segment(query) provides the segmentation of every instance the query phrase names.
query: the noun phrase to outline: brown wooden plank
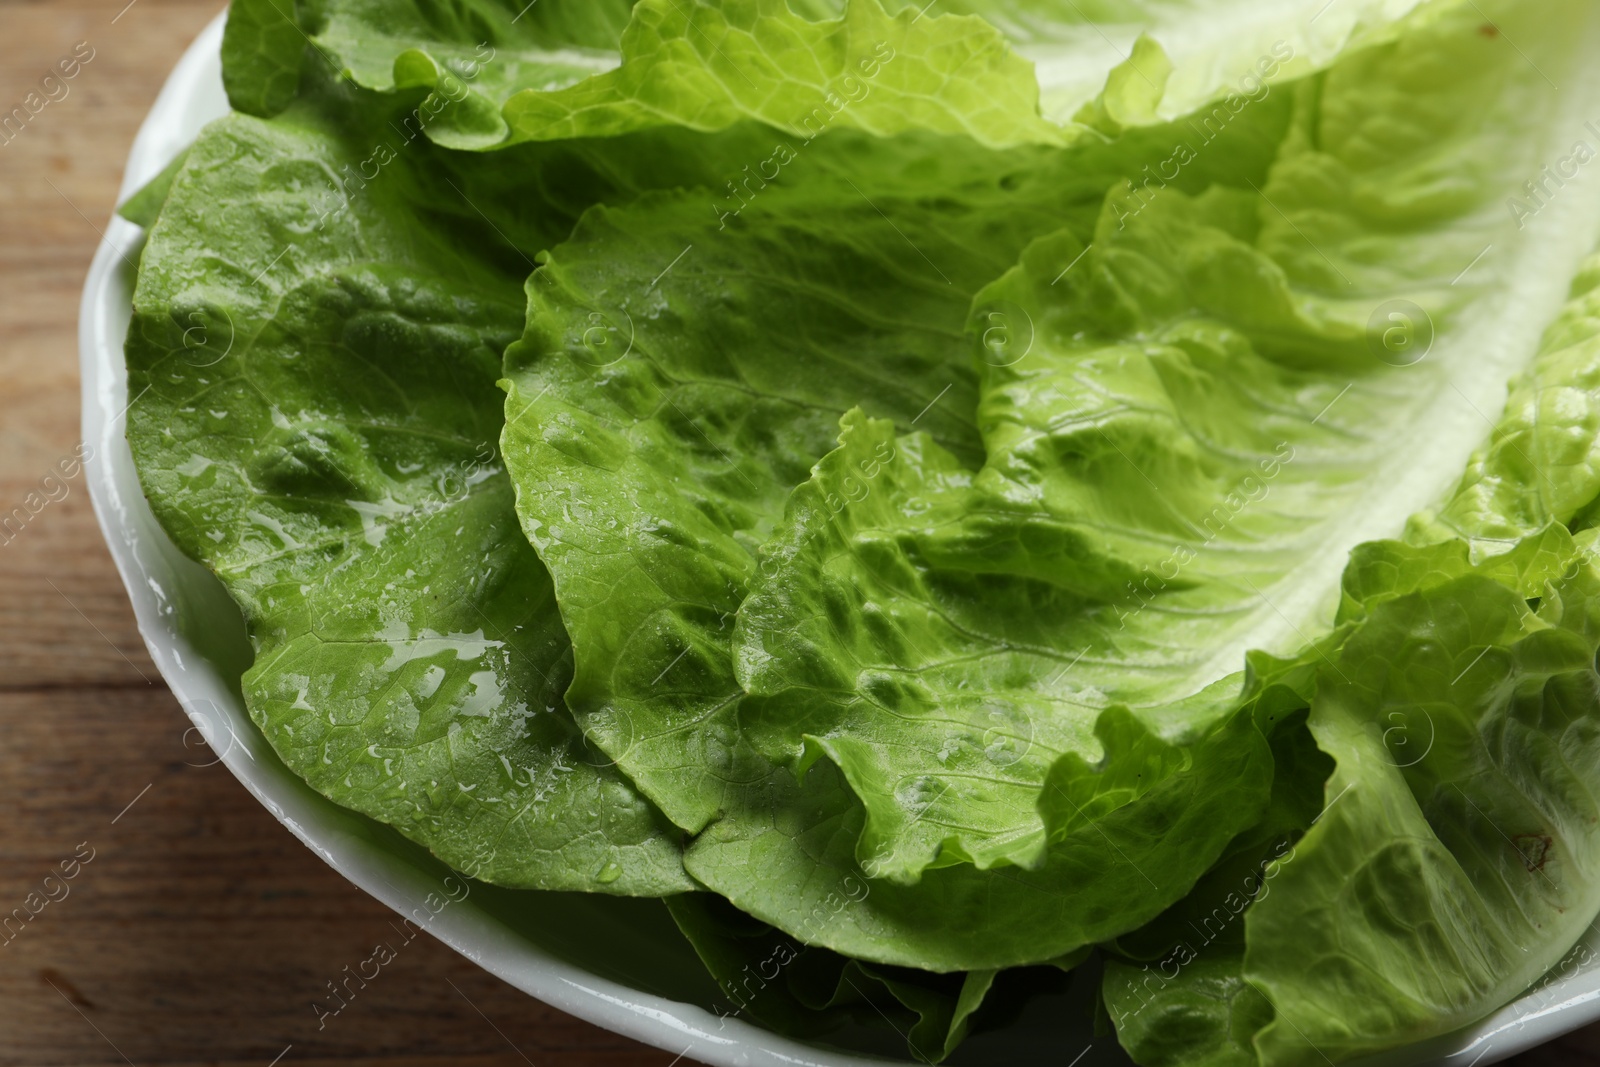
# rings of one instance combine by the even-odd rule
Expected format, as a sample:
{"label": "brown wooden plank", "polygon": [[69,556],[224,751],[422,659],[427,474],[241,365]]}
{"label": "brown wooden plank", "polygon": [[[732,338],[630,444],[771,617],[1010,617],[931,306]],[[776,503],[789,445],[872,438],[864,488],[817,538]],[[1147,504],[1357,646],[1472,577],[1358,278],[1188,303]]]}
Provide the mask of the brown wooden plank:
{"label": "brown wooden plank", "polygon": [[[86,42],[94,56],[69,83],[65,97],[45,107],[0,151],[0,328],[0,514],[45,491],[41,482],[80,441],[75,312],[87,266],[114,205],[124,161],[142,117],[179,54],[219,8],[215,3],[139,0],[132,8],[107,0],[102,3],[10,4],[0,19],[0,112],[10,112],[78,42]],[[66,500],[46,506],[13,540],[0,535],[0,687],[155,681],[105,552],[96,550],[98,537],[80,477],[68,483]]]}
{"label": "brown wooden plank", "polygon": [[0,912],[20,906],[65,859],[91,857],[21,931],[0,936],[0,1064],[113,1064],[123,1056],[137,1065],[217,1062],[266,1063],[293,1044],[283,1062],[518,1062],[622,1065],[667,1063],[671,1057],[599,1030],[537,1003],[426,936],[409,943],[340,1013],[321,1024],[311,1004],[346,965],[367,958],[378,941],[395,941],[390,910],[344,881],[283,828],[218,764],[184,735],[189,723],[168,692],[142,687],[118,690],[0,693],[0,780],[8,784],[0,841]]}

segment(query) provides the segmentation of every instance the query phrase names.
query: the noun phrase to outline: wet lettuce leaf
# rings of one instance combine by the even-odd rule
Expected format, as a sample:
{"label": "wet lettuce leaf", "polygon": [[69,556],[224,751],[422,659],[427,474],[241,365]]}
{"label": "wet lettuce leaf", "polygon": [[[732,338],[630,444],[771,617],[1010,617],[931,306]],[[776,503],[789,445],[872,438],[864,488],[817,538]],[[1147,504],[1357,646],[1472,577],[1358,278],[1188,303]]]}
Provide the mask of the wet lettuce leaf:
{"label": "wet lettuce leaf", "polygon": [[[692,194],[592,212],[529,280],[529,330],[508,352],[505,453],[517,478],[524,528],[555,576],[561,607],[575,641],[576,678],[567,698],[586,731],[676,823],[701,837],[695,876],[765,920],[841,951],[886,963],[958,970],[1047,961],[1118,930],[1114,907],[1082,911],[1060,889],[1063,869],[1121,867],[1102,891],[1107,900],[1129,879],[1151,887],[1140,915],[1155,915],[1187,888],[1182,876],[1159,886],[1104,851],[1099,829],[1081,823],[1062,848],[1061,869],[987,879],[956,869],[937,876],[947,915],[929,915],[925,896],[876,886],[869,904],[857,900],[861,872],[850,854],[853,817],[820,777],[796,803],[826,829],[801,848],[743,837],[765,825],[798,784],[747,736],[731,651],[737,612],[756,573],[757,547],[772,535],[790,490],[832,446],[840,413],[864,402],[904,427],[923,425],[976,464],[970,347],[964,329],[972,294],[1030,239],[1029,227],[1077,217],[1086,230],[1099,215],[1103,176],[1120,158],[1093,151],[1065,159],[1026,153],[952,155],[939,140],[866,141],[851,135],[810,164],[807,182],[761,188],[733,215]],[[1197,877],[1239,825],[1203,837],[1187,861]],[[1265,760],[1264,744],[1237,751],[1208,773]],[[1252,807],[1225,789],[1213,808],[1247,821]],[[960,214],[929,209],[930,190],[966,201]],[[1267,777],[1246,774],[1242,789],[1264,799]],[[748,883],[777,864],[796,876]],[[1197,787],[1185,777],[1165,810]],[[839,171],[833,154],[847,152],[854,172]],[[1137,726],[1117,732],[1137,749]],[[1052,916],[1041,938],[1036,915]]]}
{"label": "wet lettuce leaf", "polygon": [[608,136],[665,125],[713,132],[752,119],[807,139],[833,128],[859,128],[882,134],[918,129],[963,134],[983,144],[1056,143],[1071,134],[1039,117],[1034,73],[994,28],[977,18],[908,9],[892,17],[874,0],[855,0],[840,11],[794,11],[787,0],[656,0],[521,4],[506,0],[475,0],[467,6],[424,0],[402,5],[372,0],[322,0],[291,11],[291,0],[251,0],[230,36],[230,97],[239,109],[269,115],[293,98],[287,84],[304,63],[321,63],[369,89],[428,88],[441,99],[427,135],[454,148],[487,149],[523,141]]}
{"label": "wet lettuce leaf", "polygon": [[[1302,796],[1277,843],[1244,869],[1224,863],[1164,920],[1118,943],[1135,956],[1107,967],[1103,993],[1121,1041],[1140,1064],[1293,1064],[1321,1055],[1335,1062],[1448,1032],[1497,1009],[1557,963],[1600,910],[1592,879],[1596,713],[1600,711],[1600,676],[1595,671],[1597,582],[1588,547],[1563,536],[1567,547],[1535,610],[1506,578],[1498,559],[1474,566],[1459,542],[1409,550],[1408,556],[1432,555],[1432,568],[1387,570],[1396,581],[1367,600],[1351,635],[1326,658],[1302,660],[1316,672],[1308,726],[1334,771],[1310,808]],[[1352,566],[1346,593],[1376,588],[1370,568]],[[1372,545],[1396,554],[1408,545]]]}
{"label": "wet lettuce leaf", "polygon": [[502,350],[522,326],[521,280],[540,233],[514,202],[493,194],[491,168],[513,173],[530,162],[508,155],[450,171],[426,142],[392,147],[383,172],[369,183],[352,175],[371,149],[372,125],[347,132],[309,103],[271,123],[236,115],[208,127],[179,170],[145,249],[127,346],[130,380],[129,438],[153,507],[176,543],[215,572],[243,608],[257,656],[243,683],[250,711],[284,761],[332,799],[393,825],[455,866],[503,885],[653,895],[689,890],[676,832],[584,738],[563,707],[572,659],[547,573],[516,525],[512,487],[497,451],[502,396],[496,388]]}
{"label": "wet lettuce leaf", "polygon": [[1600,816],[1592,790],[1600,765],[1594,715],[1600,710],[1600,676],[1595,671],[1600,574],[1585,564],[1573,578],[1551,584],[1537,612],[1512,588],[1473,573],[1377,606],[1321,676],[1309,723],[1320,745],[1338,764],[1327,785],[1326,812],[1281,865],[1272,893],[1249,910],[1243,974],[1274,1007],[1274,1020],[1254,1039],[1263,1064],[1299,1063],[1312,1048],[1343,1058],[1442,1033],[1474,1021],[1521,992],[1557,963],[1600,911],[1595,826]]}

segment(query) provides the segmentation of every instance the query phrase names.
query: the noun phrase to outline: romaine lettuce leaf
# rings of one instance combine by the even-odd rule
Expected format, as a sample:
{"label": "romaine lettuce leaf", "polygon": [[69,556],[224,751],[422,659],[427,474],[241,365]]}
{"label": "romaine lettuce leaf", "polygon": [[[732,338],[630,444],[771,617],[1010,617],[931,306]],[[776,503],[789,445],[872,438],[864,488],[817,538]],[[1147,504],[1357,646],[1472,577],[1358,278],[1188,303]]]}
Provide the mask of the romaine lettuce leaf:
{"label": "romaine lettuce leaf", "polygon": [[224,82],[234,109],[267,118],[283,110],[297,96],[303,64],[310,62],[374,91],[429,89],[428,108],[412,119],[442,143],[483,145],[499,143],[508,131],[498,112],[505,98],[527,87],[543,91],[566,86],[615,67],[622,31],[629,19],[633,0],[601,0],[524,2],[412,0],[239,0],[231,6],[223,44]]}
{"label": "romaine lettuce leaf", "polygon": [[334,800],[393,825],[455,866],[504,885],[655,895],[693,888],[681,867],[677,833],[584,739],[562,707],[572,661],[549,579],[515,522],[511,485],[496,448],[502,399],[495,387],[503,346],[521,330],[520,282],[539,226],[521,215],[516,201],[489,195],[496,177],[483,171],[528,162],[509,155],[451,172],[425,143],[394,150],[370,183],[350,176],[369,159],[371,128],[345,133],[305,106],[270,123],[234,115],[211,126],[187,156],[145,249],[128,341],[130,442],[154,509],[175,542],[214,571],[244,609],[257,657],[243,684],[250,711],[286,764]]}
{"label": "romaine lettuce leaf", "polygon": [[[1595,525],[1591,507],[1600,496],[1600,402],[1595,397],[1600,381],[1600,328],[1600,256],[1591,256],[1578,270],[1569,302],[1547,332],[1537,360],[1511,383],[1509,399],[1489,441],[1471,459],[1459,487],[1442,510],[1420,514],[1413,525],[1412,539],[1423,541],[1452,536],[1469,538],[1478,555],[1498,554],[1507,546],[1556,521],[1581,529]],[[1514,213],[1531,203],[1518,197],[1510,204]]]}
{"label": "romaine lettuce leaf", "polygon": [[[1537,612],[1519,595],[1498,558],[1473,566],[1461,541],[1417,549],[1375,543],[1366,551],[1433,557],[1430,568],[1352,565],[1346,597],[1368,595],[1352,637],[1316,664],[1310,728],[1337,766],[1313,809],[1299,802],[1296,824],[1243,873],[1220,865],[1173,914],[1132,938],[1134,960],[1108,964],[1103,991],[1121,1042],[1141,1065],[1240,1065],[1336,1062],[1450,1031],[1495,1009],[1555,964],[1600,909],[1600,894],[1593,886],[1596,756],[1593,723],[1600,706],[1600,678],[1594,670],[1598,576],[1569,538]],[[1551,556],[1551,539],[1537,536],[1534,556]],[[1395,580],[1385,589],[1374,578],[1383,572]]]}
{"label": "romaine lettuce leaf", "polygon": [[[1084,115],[1084,109],[1128,126],[1170,121],[1193,114],[1208,117],[1219,103],[1232,116],[1272,90],[1273,85],[1323,69],[1353,50],[1391,40],[1411,13],[1425,7],[1429,15],[1464,4],[1424,3],[1419,0],[1361,0],[1318,7],[1291,0],[941,0],[939,11],[975,14],[994,24],[1036,69],[1045,117],[1063,123]],[[917,0],[899,0],[904,6],[921,8]]]}
{"label": "romaine lettuce leaf", "polygon": [[187,147],[176,155],[161,171],[126,200],[118,208],[118,214],[129,221],[147,230],[153,226],[168,195],[173,181],[185,162],[188,152]]}
{"label": "romaine lettuce leaf", "polygon": [[229,7],[222,46],[223,82],[232,108],[241,113],[263,117],[274,115],[286,108],[299,92],[302,60],[308,43],[298,22],[295,0],[235,0]]}
{"label": "romaine lettuce leaf", "polygon": [[524,4],[508,0],[476,0],[467,6],[420,0],[404,6],[370,0],[324,0],[292,13],[292,0],[249,0],[227,42],[229,96],[240,109],[269,115],[293,97],[289,85],[304,62],[322,62],[370,90],[429,89],[428,137],[457,148],[486,149],[524,141],[606,136],[665,125],[713,132],[752,119],[807,139],[830,129],[855,128],[884,134],[916,129],[965,135],[984,145],[1058,142],[1075,134],[1040,118],[1032,67],[1013,53],[1000,33],[978,18],[908,10],[889,17],[876,0],[853,0],[840,14],[794,11],[787,0],[619,0]]}
{"label": "romaine lettuce leaf", "polygon": [[[1027,576],[939,570],[922,566],[918,535],[964,521],[973,478],[952,456],[919,434],[897,439],[892,423],[847,413],[839,445],[792,496],[783,528],[766,547],[762,579],[740,609],[735,634],[736,669],[751,699],[742,704],[741,725],[762,753],[803,773],[822,755],[836,764],[866,807],[867,821],[857,854],[872,876],[914,883],[930,863],[1056,865],[1066,853],[1105,852],[1137,877],[1121,879],[1058,871],[1060,884],[1086,911],[1154,915],[1212,864],[1226,842],[1259,819],[1271,785],[1266,743],[1247,722],[1224,733],[1230,754],[1254,749],[1252,776],[1231,765],[1225,779],[1201,757],[1211,746],[1171,744],[1125,709],[1086,702],[1064,681],[1080,659],[1057,629],[1084,609],[1083,598]],[[1225,682],[1167,715],[1186,724],[1192,742],[1235,709],[1238,685]],[[1141,797],[1144,824],[1174,828],[1152,834],[1165,849],[1119,834],[1108,851],[1102,821],[1111,812]],[[1153,791],[1192,770],[1205,782],[1177,806],[1160,805]],[[1161,882],[1138,873],[1160,870]]]}
{"label": "romaine lettuce leaf", "polygon": [[[906,428],[916,421],[975,464],[981,453],[971,418],[975,383],[962,331],[972,293],[1000,271],[1036,228],[1073,213],[1092,219],[1101,181],[1054,182],[1057,171],[1029,172],[1034,157],[956,155],[940,140],[887,143],[852,137],[827,152],[860,158],[854,177],[817,166],[816,156],[788,157],[807,179],[757,189],[731,205],[700,190],[650,197],[624,209],[595,209],[530,279],[528,333],[507,352],[506,455],[516,473],[524,528],[555,576],[567,625],[575,637],[577,672],[568,700],[590,734],[679,825],[697,832],[719,811],[730,788],[765,777],[768,765],[736,741],[732,713],[741,693],[729,654],[736,613],[755,571],[755,549],[771,535],[790,491],[834,444],[840,414],[862,402]],[[963,205],[959,215],[929,205],[934,193]]]}
{"label": "romaine lettuce leaf", "polygon": [[[1598,492],[1586,472],[1595,437],[1585,400],[1594,338],[1592,256],[1579,269],[1570,295],[1526,372],[1513,381],[1504,413],[1443,505],[1412,518],[1405,540],[1358,545],[1344,574],[1339,618],[1357,637],[1324,642],[1320,685],[1303,687],[1318,740],[1340,765],[1322,800],[1327,817],[1267,874],[1268,888],[1246,913],[1247,941],[1175,947],[1157,962],[1109,967],[1104,991],[1124,1044],[1141,1064],[1297,1063],[1308,1057],[1341,1060],[1448,1031],[1492,1012],[1555,963],[1600,907],[1591,876],[1593,767],[1588,738],[1600,701],[1593,665],[1594,532],[1581,533]],[[1204,912],[1201,887],[1185,906]]]}
{"label": "romaine lettuce leaf", "polygon": [[1573,578],[1549,586],[1537,614],[1513,589],[1474,574],[1397,598],[1375,608],[1334,662],[1323,669],[1310,727],[1338,766],[1327,786],[1326,813],[1281,864],[1272,892],[1249,910],[1243,975],[1265,994],[1276,1015],[1255,1041],[1263,1064],[1300,1063],[1314,1049],[1336,1060],[1443,1033],[1478,1019],[1526,988],[1557,962],[1600,911],[1594,784],[1600,774],[1600,745],[1594,727],[1600,692],[1594,661],[1600,638],[1600,574],[1585,564]]}
{"label": "romaine lettuce leaf", "polygon": [[[1439,168],[1472,168],[1486,146],[1468,122],[1448,116],[1465,101],[1515,97],[1506,82],[1544,84],[1516,53],[1494,51],[1472,18],[1443,23],[1390,49],[1360,54],[1297,93],[1299,114],[1263,187],[1245,192],[1216,187],[1193,201],[1176,191],[1111,195],[1091,248],[1070,232],[1036,242],[1017,269],[978,295],[972,330],[986,364],[977,417],[988,459],[975,475],[936,447],[878,432],[823,462],[769,546],[757,590],[739,612],[734,660],[744,689],[765,699],[745,704],[745,730],[765,756],[804,768],[821,753],[835,761],[869,811],[860,856],[871,872],[912,879],[931,862],[1040,863],[1051,794],[1038,795],[1054,760],[1103,761],[1091,728],[1103,708],[1121,701],[1170,741],[1195,737],[1231,707],[1185,701],[1240,666],[1250,649],[1289,654],[1331,623],[1334,569],[1360,540],[1398,530],[1420,493],[1435,494],[1481,436],[1481,426],[1428,414],[1502,387],[1505,366],[1479,356],[1487,297],[1458,276],[1487,237],[1516,245],[1513,219],[1490,228],[1485,213],[1516,187],[1506,169],[1481,166],[1440,188]],[[1367,350],[1372,307],[1406,295],[1435,330],[1433,363],[1391,368]],[[1414,80],[1414,64],[1448,48],[1462,53],[1453,78],[1430,69],[1429,92],[1412,105],[1439,115],[1426,132],[1389,125],[1383,98]],[[1567,283],[1556,273],[1536,298],[1547,305]],[[1528,353],[1537,334],[1498,339]],[[1416,240],[1417,215],[1431,217],[1427,243]],[[1302,178],[1315,169],[1323,182],[1308,196]],[[1520,254],[1544,255],[1549,246],[1527,242]]]}
{"label": "romaine lettuce leaf", "polygon": [[1264,995],[1242,977],[1243,944],[1206,945],[1197,955],[1185,947],[1159,962],[1136,965],[1114,961],[1107,964],[1102,992],[1121,1045],[1141,1067],[1254,1067],[1258,1062],[1252,1043],[1255,1035],[1273,1019],[1272,1007]]}

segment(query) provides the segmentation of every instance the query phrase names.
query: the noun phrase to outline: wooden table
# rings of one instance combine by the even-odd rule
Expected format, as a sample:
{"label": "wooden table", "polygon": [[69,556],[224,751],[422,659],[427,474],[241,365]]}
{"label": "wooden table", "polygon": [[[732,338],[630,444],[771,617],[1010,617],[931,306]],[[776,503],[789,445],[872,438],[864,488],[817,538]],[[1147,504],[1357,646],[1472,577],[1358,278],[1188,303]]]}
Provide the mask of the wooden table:
{"label": "wooden table", "polygon": [[[0,913],[20,905],[52,869],[78,851],[94,858],[16,939],[0,947],[0,1066],[71,1065],[286,1065],[667,1065],[673,1057],[588,1025],[530,999],[432,940],[421,939],[321,1032],[310,1006],[325,982],[386,934],[390,911],[335,874],[287,832],[207,753],[147,658],[79,477],[14,540],[0,548]],[[0,509],[18,504],[78,441],[77,304],[82,280],[113,202],[133,135],[173,62],[218,9],[212,0],[92,0],[47,4],[0,0],[0,114],[17,105],[55,61],[86,40],[95,54],[62,100],[49,104],[0,154]],[[1600,1028],[1522,1058],[1526,1065],[1600,1063]]]}

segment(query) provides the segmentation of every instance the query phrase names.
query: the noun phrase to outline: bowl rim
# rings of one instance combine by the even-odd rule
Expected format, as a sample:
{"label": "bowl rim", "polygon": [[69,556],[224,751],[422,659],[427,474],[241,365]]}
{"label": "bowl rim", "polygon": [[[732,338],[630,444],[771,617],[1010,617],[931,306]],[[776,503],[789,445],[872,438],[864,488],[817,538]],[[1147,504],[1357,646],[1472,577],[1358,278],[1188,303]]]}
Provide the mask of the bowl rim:
{"label": "bowl rim", "polygon": [[[182,572],[198,566],[180,553],[157,523],[140,487],[129,446],[118,426],[130,405],[122,347],[131,311],[129,281],[119,265],[139,248],[144,230],[114,214],[98,246],[85,283],[78,321],[83,441],[92,448],[84,462],[86,484],[99,525],[133,607],[140,635],[161,675],[196,728],[242,785],[303,843],[348,880],[401,915],[413,916],[440,887],[430,871],[351,829],[356,816],[316,793],[274,760],[257,760],[250,746],[264,743],[221,671],[179,631]],[[720,1067],[861,1067],[908,1062],[826,1049],[792,1040],[738,1018],[721,1018],[706,1009],[640,991],[559,958],[465,899],[422,924],[428,933],[514,987],[559,1010],[669,1052]],[[1485,1067],[1600,1019],[1600,923],[1599,919],[1570,955],[1585,954],[1571,975],[1546,980],[1477,1024],[1453,1034],[1357,1061],[1366,1067]],[[221,80],[220,47],[227,11],[221,12],[195,38],[171,72],[133,142],[118,197],[120,203],[162,170],[211,120],[228,112]]]}

